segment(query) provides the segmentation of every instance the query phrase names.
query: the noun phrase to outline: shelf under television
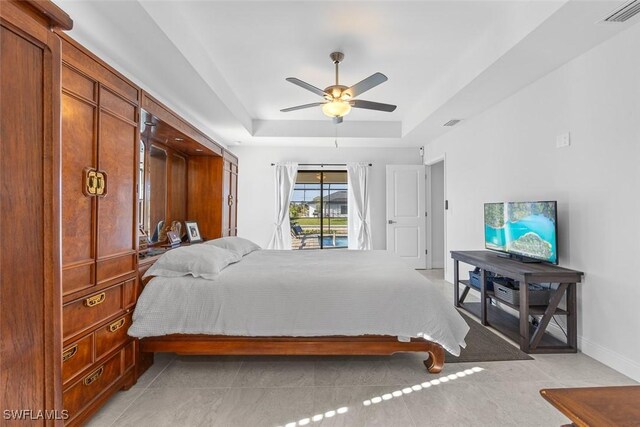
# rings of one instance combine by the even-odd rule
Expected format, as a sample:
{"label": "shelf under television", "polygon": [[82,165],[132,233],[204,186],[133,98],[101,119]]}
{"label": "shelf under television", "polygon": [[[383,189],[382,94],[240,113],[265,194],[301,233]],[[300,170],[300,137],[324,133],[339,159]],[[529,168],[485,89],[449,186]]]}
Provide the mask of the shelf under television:
{"label": "shelf under television", "polygon": [[[505,301],[496,297],[493,291],[487,291],[486,294],[488,298],[490,298],[496,302],[503,304],[519,312],[519,305],[514,304]],[[529,305],[529,313],[532,315],[541,315],[545,313],[547,309],[548,305]],[[459,283],[474,291],[480,293],[480,290],[472,286],[471,285],[469,280],[459,280]],[[553,315],[566,315],[568,314],[566,310],[558,308],[557,307]]]}
{"label": "shelf under television", "polygon": [[[494,306],[489,305],[487,308],[487,316],[489,325],[500,332],[515,343],[520,343],[519,325],[519,321],[517,317],[502,310]],[[548,332],[545,332],[535,353],[555,353],[576,352]],[[465,302],[460,305],[461,308],[479,318],[481,309],[479,302]],[[536,329],[533,325],[529,325],[530,333],[532,336]]]}

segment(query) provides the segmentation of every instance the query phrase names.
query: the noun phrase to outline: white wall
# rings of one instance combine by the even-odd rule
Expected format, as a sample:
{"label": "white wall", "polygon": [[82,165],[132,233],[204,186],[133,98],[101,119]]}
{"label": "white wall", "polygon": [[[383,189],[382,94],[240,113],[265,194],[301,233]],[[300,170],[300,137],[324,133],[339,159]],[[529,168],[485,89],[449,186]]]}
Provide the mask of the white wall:
{"label": "white wall", "polygon": [[430,184],[431,208],[429,214],[431,217],[431,236],[428,236],[431,240],[432,268],[444,268],[445,258],[445,248],[444,241],[445,237],[444,208],[444,162],[441,161],[430,166],[430,174],[431,180]]}
{"label": "white wall", "polygon": [[[583,283],[579,285],[579,343],[581,351],[640,381],[640,286],[638,282],[640,254],[640,57],[640,25],[636,25],[587,52],[478,116],[461,124],[426,147],[426,162],[446,154],[446,190],[449,206],[447,213],[447,246],[449,250],[483,249],[483,203],[488,201],[519,200],[558,200],[560,265],[585,271]],[[556,135],[571,131],[571,147],[555,148]],[[447,279],[452,281],[452,268],[448,268]]]}
{"label": "white wall", "polygon": [[238,235],[254,241],[265,248],[273,231],[275,204],[275,187],[272,162],[295,161],[299,163],[326,163],[371,162],[371,193],[370,200],[373,249],[386,249],[386,209],[385,198],[386,164],[421,164],[421,159],[418,148],[322,148],[309,148],[277,147],[261,148],[253,147],[234,147],[233,151],[239,158],[238,219]]}

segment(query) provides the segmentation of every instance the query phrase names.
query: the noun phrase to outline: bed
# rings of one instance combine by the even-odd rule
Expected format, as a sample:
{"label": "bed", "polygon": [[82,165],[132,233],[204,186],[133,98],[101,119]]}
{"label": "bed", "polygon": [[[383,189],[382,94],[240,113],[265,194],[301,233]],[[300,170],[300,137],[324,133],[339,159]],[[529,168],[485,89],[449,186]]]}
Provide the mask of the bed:
{"label": "bed", "polygon": [[406,266],[401,259],[385,251],[290,251],[256,250],[229,265],[213,278],[191,277],[145,277],[145,286],[135,309],[129,335],[139,338],[141,352],[171,352],[195,355],[388,355],[398,352],[426,352],[429,356],[425,363],[429,372],[438,373],[444,365],[444,350],[457,356],[465,345],[464,338],[469,328],[457,311],[447,302],[434,285],[420,274]]}

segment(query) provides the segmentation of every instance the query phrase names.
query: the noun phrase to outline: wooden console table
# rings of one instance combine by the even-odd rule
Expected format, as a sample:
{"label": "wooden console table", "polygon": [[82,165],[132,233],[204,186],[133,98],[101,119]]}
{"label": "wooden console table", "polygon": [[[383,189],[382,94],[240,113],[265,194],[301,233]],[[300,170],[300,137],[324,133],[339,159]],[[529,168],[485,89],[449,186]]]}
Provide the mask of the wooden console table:
{"label": "wooden console table", "polygon": [[572,421],[571,425],[581,427],[636,426],[640,425],[640,386],[617,386],[613,387],[564,388],[556,389],[543,389],[539,393],[549,402]]}
{"label": "wooden console table", "polygon": [[[576,286],[581,280],[582,272],[542,263],[525,263],[507,258],[500,257],[497,253],[489,251],[450,251],[454,262],[454,305],[479,317],[483,326],[491,325],[515,341],[519,343],[521,350],[527,353],[557,353],[577,351],[577,317]],[[520,287],[519,304],[513,304],[497,299],[493,293],[487,289],[487,271],[519,282]],[[459,261],[479,268],[481,274],[480,303],[465,303],[465,299],[472,288],[469,281],[460,279],[459,270]],[[534,306],[529,304],[529,285],[533,283],[555,283],[559,286],[553,291],[548,305]],[[554,315],[567,316],[567,337],[566,344],[544,332]],[[517,319],[490,304],[492,299],[519,312],[519,318]],[[529,322],[529,315],[542,315],[537,327],[533,327]],[[566,293],[566,309],[561,309],[557,306]],[[461,295],[459,287],[460,283],[465,286]]]}

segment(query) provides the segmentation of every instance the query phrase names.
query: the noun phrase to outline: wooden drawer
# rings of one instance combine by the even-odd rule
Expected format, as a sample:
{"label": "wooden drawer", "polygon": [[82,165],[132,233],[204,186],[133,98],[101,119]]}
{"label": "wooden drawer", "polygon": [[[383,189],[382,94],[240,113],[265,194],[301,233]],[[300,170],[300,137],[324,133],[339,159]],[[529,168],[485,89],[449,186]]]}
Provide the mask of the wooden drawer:
{"label": "wooden drawer", "polygon": [[63,306],[63,335],[65,339],[89,328],[124,310],[123,295],[123,284],[121,284],[90,295],[69,303]]}
{"label": "wooden drawer", "polygon": [[98,284],[104,284],[108,282],[117,281],[124,276],[130,275],[135,272],[137,256],[134,253],[123,256],[121,256],[104,260],[98,260],[96,270],[96,279]]}
{"label": "wooden drawer", "polygon": [[132,313],[129,313],[99,328],[80,339],[68,345],[63,351],[63,384],[66,385],[76,376],[91,365],[95,361],[100,359],[117,348],[132,340],[132,338],[127,335],[127,331],[131,325],[132,321]]}
{"label": "wooden drawer", "polygon": [[68,411],[70,418],[74,418],[81,410],[95,398],[120,378],[123,373],[122,369],[121,354],[123,352],[118,352],[105,361],[97,365],[87,374],[82,377],[67,390],[63,394],[63,403],[64,409]]}
{"label": "wooden drawer", "polygon": [[67,384],[74,376],[91,365],[94,360],[93,356],[94,340],[94,335],[90,334],[64,348],[62,356],[63,360],[62,371],[63,384]]}
{"label": "wooden drawer", "polygon": [[95,347],[96,359],[99,359],[103,356],[131,339],[127,334],[127,331],[131,325],[132,321],[132,312],[100,328],[95,331]]}

